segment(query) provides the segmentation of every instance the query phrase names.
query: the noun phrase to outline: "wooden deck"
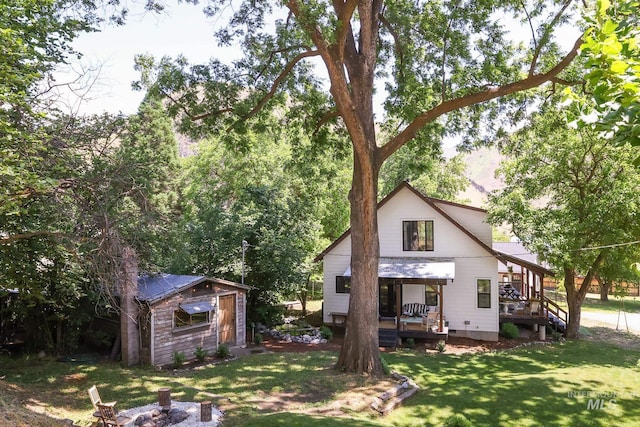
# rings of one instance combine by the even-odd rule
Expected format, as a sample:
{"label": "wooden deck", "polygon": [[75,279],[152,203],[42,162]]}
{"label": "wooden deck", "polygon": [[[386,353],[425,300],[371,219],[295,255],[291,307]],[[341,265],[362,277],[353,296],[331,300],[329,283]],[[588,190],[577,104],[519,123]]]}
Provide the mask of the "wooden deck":
{"label": "wooden deck", "polygon": [[547,317],[539,315],[521,314],[508,314],[502,313],[501,312],[499,322],[501,326],[504,323],[511,323],[525,325],[545,325],[549,323]]}
{"label": "wooden deck", "polygon": [[379,329],[384,330],[397,330],[397,336],[400,338],[408,338],[430,340],[446,340],[448,337],[448,327],[444,326],[442,332],[438,331],[426,331],[422,324],[405,324],[399,330],[394,320],[380,320],[379,325]]}

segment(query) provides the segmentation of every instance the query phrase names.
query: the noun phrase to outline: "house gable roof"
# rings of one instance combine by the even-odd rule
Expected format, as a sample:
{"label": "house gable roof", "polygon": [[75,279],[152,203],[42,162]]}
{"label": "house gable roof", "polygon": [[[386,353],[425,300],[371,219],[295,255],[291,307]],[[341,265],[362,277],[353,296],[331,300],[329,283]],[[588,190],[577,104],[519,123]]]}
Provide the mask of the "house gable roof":
{"label": "house gable roof", "polygon": [[[405,180],[377,204],[377,211],[403,189],[408,189],[465,234],[491,255],[506,263],[501,254],[495,251],[452,217],[438,205],[443,204],[471,210],[479,212],[486,213],[486,210],[479,208],[433,198],[427,196],[416,189],[407,182]],[[322,260],[327,253],[328,253],[346,238],[352,230],[348,229],[337,239],[315,258],[313,262],[318,262]]]}
{"label": "house gable roof", "polygon": [[523,267],[540,275],[555,276],[555,273],[551,270],[538,263],[537,256],[526,249],[522,243],[518,242],[493,242],[493,247],[495,251],[499,253],[510,263],[506,265],[507,269],[511,265],[515,264]]}
{"label": "house gable roof", "polygon": [[246,290],[250,289],[250,287],[238,283],[216,278],[209,278],[205,276],[177,275],[162,273],[157,275],[145,275],[138,278],[138,291],[137,296],[140,301],[144,301],[152,304],[188,289],[193,286],[206,281],[210,281],[224,285]]}

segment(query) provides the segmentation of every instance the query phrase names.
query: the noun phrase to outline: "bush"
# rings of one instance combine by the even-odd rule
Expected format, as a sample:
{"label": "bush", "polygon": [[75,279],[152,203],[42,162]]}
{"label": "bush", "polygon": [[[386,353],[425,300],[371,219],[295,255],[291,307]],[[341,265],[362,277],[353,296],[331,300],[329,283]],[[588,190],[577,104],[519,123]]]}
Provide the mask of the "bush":
{"label": "bush", "polygon": [[329,340],[332,338],[333,334],[332,330],[327,326],[326,325],[322,325],[320,329],[320,334],[322,338]]}
{"label": "bush", "polygon": [[224,344],[220,344],[217,349],[215,355],[218,358],[227,358],[230,354],[229,348],[228,346]]}
{"label": "bush", "polygon": [[436,348],[437,349],[439,353],[444,353],[446,350],[446,342],[443,340],[442,340],[437,343]]}
{"label": "bush", "polygon": [[263,337],[261,333],[257,333],[254,338],[254,344],[258,346],[260,346],[261,345],[263,341]]}
{"label": "bush", "polygon": [[511,339],[516,338],[519,336],[519,330],[517,326],[515,324],[511,323],[504,323],[502,326],[501,330],[501,334],[507,338]]}
{"label": "bush", "polygon": [[382,366],[382,368],[384,375],[390,375],[391,371],[390,367],[389,366],[384,358],[380,357],[380,361]]}
{"label": "bush", "polygon": [[459,414],[454,414],[445,419],[444,424],[443,422],[443,427],[471,427],[472,425],[470,421],[463,415]]}
{"label": "bush", "polygon": [[208,355],[208,351],[203,349],[202,347],[197,347],[195,351],[194,350],[194,354],[196,358],[199,362],[203,362],[207,356]]}
{"label": "bush", "polygon": [[174,369],[175,368],[179,368],[184,364],[185,358],[185,354],[182,352],[174,352],[172,356]]}
{"label": "bush", "polygon": [[415,347],[415,340],[412,338],[407,338],[405,342],[406,346],[410,349],[414,349]]}

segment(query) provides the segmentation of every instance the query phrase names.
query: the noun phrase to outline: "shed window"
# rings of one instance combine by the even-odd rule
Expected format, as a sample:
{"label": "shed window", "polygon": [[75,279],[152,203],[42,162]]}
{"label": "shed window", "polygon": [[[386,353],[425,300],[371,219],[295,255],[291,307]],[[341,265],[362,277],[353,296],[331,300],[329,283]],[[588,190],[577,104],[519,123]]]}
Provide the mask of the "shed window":
{"label": "shed window", "polygon": [[434,221],[430,220],[417,220],[415,221],[403,221],[403,251],[434,251]]}
{"label": "shed window", "polygon": [[477,279],[477,308],[491,308],[491,279]]}
{"label": "shed window", "polygon": [[193,326],[210,323],[210,310],[196,312],[189,306],[186,310],[182,307],[179,309],[174,311],[174,327],[179,328]]}

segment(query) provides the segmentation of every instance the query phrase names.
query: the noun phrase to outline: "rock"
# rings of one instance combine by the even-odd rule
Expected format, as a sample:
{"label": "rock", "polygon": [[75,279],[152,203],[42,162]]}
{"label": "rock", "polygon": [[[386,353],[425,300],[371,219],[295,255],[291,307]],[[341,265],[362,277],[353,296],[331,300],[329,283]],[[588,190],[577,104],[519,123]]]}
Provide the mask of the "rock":
{"label": "rock", "polygon": [[169,420],[171,424],[177,424],[183,421],[190,416],[189,415],[186,411],[184,411],[176,409],[171,409],[168,414],[168,420]]}

